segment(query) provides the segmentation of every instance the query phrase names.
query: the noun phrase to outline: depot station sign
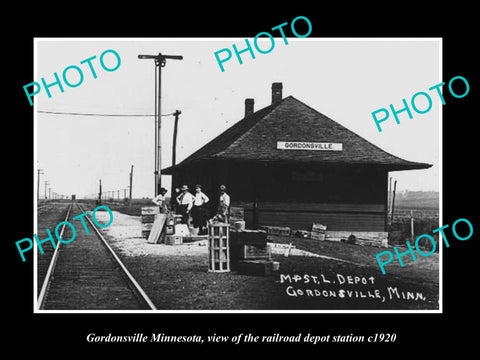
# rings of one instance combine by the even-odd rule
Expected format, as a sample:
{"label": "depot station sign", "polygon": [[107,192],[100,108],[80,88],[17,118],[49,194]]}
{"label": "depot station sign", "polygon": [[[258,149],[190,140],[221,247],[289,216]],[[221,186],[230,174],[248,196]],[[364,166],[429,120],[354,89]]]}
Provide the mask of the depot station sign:
{"label": "depot station sign", "polygon": [[277,141],[277,149],[286,150],[303,150],[326,151],[343,151],[343,143],[335,143],[313,142],[295,142]]}

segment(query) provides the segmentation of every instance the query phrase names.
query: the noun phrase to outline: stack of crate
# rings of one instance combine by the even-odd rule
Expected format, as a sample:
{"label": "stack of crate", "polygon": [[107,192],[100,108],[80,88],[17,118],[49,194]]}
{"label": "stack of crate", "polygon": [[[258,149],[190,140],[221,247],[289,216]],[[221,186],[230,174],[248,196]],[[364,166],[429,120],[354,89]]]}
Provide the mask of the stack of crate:
{"label": "stack of crate", "polygon": [[179,245],[183,244],[185,238],[190,236],[190,232],[187,224],[181,224],[182,215],[169,214],[167,217],[167,221],[165,227],[165,245]]}
{"label": "stack of crate", "polygon": [[173,235],[175,232],[175,218],[173,214],[169,213],[168,215],[167,213],[167,217],[165,225],[165,234],[168,235]]}
{"label": "stack of crate", "polygon": [[230,230],[230,253],[231,269],[239,272],[243,274],[268,276],[272,274],[274,267],[274,262],[271,258],[271,251],[270,247],[267,243],[267,234],[265,231],[257,230],[241,230],[243,231]]}
{"label": "stack of crate", "polygon": [[310,234],[310,238],[313,240],[317,240],[324,241],[327,227],[325,225],[313,223],[312,226],[312,230]]}

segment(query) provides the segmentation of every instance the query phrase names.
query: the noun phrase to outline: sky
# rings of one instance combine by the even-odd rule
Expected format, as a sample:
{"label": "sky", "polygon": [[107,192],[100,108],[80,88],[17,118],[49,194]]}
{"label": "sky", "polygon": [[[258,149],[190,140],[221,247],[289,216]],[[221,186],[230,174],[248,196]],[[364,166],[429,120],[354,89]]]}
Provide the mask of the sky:
{"label": "sky", "polygon": [[[271,83],[283,82],[283,98],[291,95],[388,152],[403,159],[434,164],[430,169],[392,172],[390,176],[397,181],[397,190],[440,191],[441,102],[436,92],[427,89],[441,82],[441,40],[436,38],[414,39],[397,39],[288,38],[288,45],[280,38],[276,38],[274,49],[266,55],[253,49],[256,57],[252,59],[248,52],[242,54],[243,65],[234,57],[223,64],[226,71],[221,72],[214,55],[216,51],[236,45],[239,50],[245,47],[245,38],[165,39],[35,38],[34,81],[53,83],[55,71],[61,79],[65,67],[76,65],[83,71],[83,81],[77,88],[64,85],[64,93],[56,86],[50,87],[51,99],[43,89],[34,97],[35,123],[35,169],[41,169],[40,197],[44,197],[44,181],[58,194],[95,197],[100,179],[104,191],[121,190],[120,197],[128,186],[130,167],[134,165],[133,198],[154,197],[154,116],[90,116],[43,113],[47,112],[137,115],[153,115],[155,110],[154,60],[139,60],[137,54],[159,54],[182,55],[184,60],[168,60],[162,71],[162,118],[162,168],[172,165],[173,112],[180,110],[177,146],[177,163],[244,117],[244,99],[255,98],[255,111],[271,104]],[[382,132],[377,131],[371,112],[392,105],[400,110],[403,97],[409,104],[412,96],[420,91],[431,94],[433,106],[426,114],[413,113],[413,120],[404,112],[399,114],[400,124],[396,124],[391,113],[390,119],[382,123]],[[116,71],[105,71],[100,64],[100,54],[109,49],[117,51],[122,62]],[[112,52],[104,55],[105,66],[112,68],[117,64]],[[72,83],[79,82],[78,73],[69,69],[67,78]],[[87,63],[80,62],[96,55],[91,62],[97,76],[95,80]],[[428,106],[420,95],[416,102],[417,108],[424,109]],[[162,185],[170,189],[170,176],[162,176]],[[258,42],[261,49],[269,49],[269,39]]]}

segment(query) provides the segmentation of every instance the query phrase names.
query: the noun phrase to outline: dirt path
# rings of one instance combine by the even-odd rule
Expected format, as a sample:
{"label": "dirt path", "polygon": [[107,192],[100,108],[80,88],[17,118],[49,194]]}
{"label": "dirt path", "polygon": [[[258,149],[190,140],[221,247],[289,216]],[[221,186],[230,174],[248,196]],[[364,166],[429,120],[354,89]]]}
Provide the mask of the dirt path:
{"label": "dirt path", "polygon": [[[265,277],[244,275],[233,272],[221,274],[208,272],[208,248],[205,240],[174,246],[147,243],[141,236],[140,217],[114,212],[114,223],[103,230],[113,247],[117,249],[126,265],[152,299],[158,309],[173,310],[313,310],[336,309],[358,310],[387,309],[438,309],[438,286],[432,282],[395,274],[383,276],[379,270],[366,261],[371,255],[380,250],[345,244],[317,244],[317,248],[299,242],[296,248],[291,250],[285,258],[285,245],[272,246],[272,257],[280,263],[280,272],[274,275]],[[345,258],[352,253],[351,259]],[[409,265],[401,270],[407,270]]]}

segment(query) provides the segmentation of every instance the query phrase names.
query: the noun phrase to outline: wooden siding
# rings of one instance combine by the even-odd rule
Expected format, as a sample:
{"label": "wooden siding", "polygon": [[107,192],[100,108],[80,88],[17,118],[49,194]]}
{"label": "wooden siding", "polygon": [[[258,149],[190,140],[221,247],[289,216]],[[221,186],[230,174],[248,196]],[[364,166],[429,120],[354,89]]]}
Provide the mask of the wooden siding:
{"label": "wooden siding", "polygon": [[[257,209],[256,220],[258,226],[287,226],[293,229],[301,229],[306,230],[310,228],[313,223],[319,223],[327,226],[327,230],[364,231],[385,231],[385,208],[384,204],[328,204],[322,203],[318,204],[306,203],[288,203],[258,202]],[[245,218],[247,228],[255,228],[255,220],[253,202],[232,201],[232,206],[235,206],[244,208]]]}
{"label": "wooden siding", "polygon": [[244,208],[246,227],[253,230],[261,226],[288,226],[294,229],[308,230],[312,223],[327,224],[328,230],[347,231],[385,231],[387,188],[388,174],[384,168],[368,166],[305,166],[250,163],[218,162],[201,162],[176,172],[174,176],[175,185],[179,187],[183,184],[188,184],[192,190],[196,182],[203,185],[203,190],[210,198],[209,215],[214,216],[218,203],[218,188],[220,184],[225,184],[232,201],[231,205]]}

